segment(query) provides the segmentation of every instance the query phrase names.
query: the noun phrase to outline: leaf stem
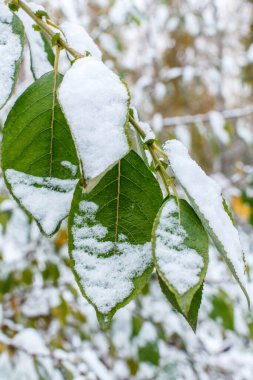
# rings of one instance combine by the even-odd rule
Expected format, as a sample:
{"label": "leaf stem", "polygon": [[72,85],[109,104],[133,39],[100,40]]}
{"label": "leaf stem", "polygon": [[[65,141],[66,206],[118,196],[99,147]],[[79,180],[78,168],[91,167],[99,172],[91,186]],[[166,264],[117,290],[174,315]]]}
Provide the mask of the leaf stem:
{"label": "leaf stem", "polygon": [[156,170],[159,174],[164,185],[165,189],[167,193],[167,195],[170,195],[170,191],[168,186],[168,182],[163,170],[164,169],[156,154],[150,145],[148,148],[154,162]]}
{"label": "leaf stem", "polygon": [[[132,125],[136,130],[140,136],[144,139],[145,139],[146,135],[145,133],[140,126],[136,121],[130,114],[129,116],[129,120]],[[154,150],[155,150],[165,158],[168,159],[168,157],[164,151],[155,143],[152,143],[151,145]]]}
{"label": "leaf stem", "polygon": [[[170,190],[169,192],[168,183],[172,189],[177,199],[178,199],[178,196],[176,188],[172,178],[169,176],[164,167],[157,156],[156,152],[157,152],[165,158],[168,159],[168,157],[164,151],[155,143],[151,143],[153,144],[148,145],[148,148],[156,167],[156,169],[159,174],[161,178],[167,193],[170,195]],[[130,115],[129,116],[129,120],[130,122],[142,139],[145,139],[146,135],[136,120]]]}
{"label": "leaf stem", "polygon": [[[53,30],[39,17],[21,0],[17,0],[18,5],[41,27],[41,29],[45,31],[50,37],[54,37],[55,34]],[[57,42],[60,46],[66,50],[76,59],[83,58],[84,56],[68,45],[68,43],[61,38],[59,38]]]}

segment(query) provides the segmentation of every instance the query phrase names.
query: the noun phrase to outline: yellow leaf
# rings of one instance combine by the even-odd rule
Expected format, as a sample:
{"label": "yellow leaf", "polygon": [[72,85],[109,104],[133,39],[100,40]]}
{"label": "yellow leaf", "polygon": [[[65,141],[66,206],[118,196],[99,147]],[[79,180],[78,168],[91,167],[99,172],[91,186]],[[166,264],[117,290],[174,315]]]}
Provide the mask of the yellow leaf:
{"label": "yellow leaf", "polygon": [[239,196],[233,196],[231,202],[232,207],[235,213],[239,216],[242,221],[246,221],[250,218],[251,214],[251,207],[247,204],[243,203],[242,198]]}

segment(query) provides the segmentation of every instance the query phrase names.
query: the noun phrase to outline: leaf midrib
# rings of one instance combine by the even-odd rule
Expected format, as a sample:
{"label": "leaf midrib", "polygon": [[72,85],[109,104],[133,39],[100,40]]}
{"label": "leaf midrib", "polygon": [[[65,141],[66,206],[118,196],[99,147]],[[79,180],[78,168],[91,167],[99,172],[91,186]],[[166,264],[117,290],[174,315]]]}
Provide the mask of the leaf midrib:
{"label": "leaf midrib", "polygon": [[53,91],[52,108],[51,128],[50,149],[50,158],[49,173],[50,178],[52,175],[53,155],[53,149],[54,131],[54,124],[55,110],[56,96],[57,78],[57,72],[55,72],[54,75]]}
{"label": "leaf midrib", "polygon": [[117,198],[116,209],[116,216],[115,231],[115,235],[114,244],[115,242],[114,249],[114,253],[116,248],[116,244],[118,241],[118,234],[119,220],[119,216],[120,198],[120,188],[121,182],[120,184],[121,172],[121,162],[119,159],[118,166],[118,173],[117,180],[118,184],[117,189],[117,195],[116,200]]}

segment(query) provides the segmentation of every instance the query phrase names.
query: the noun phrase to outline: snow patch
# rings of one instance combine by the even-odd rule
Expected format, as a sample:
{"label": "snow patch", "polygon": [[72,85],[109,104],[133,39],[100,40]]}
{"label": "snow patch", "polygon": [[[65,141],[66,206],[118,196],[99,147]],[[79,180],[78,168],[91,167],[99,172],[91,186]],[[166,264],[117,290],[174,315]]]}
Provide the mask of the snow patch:
{"label": "snow patch", "polygon": [[176,177],[182,186],[197,205],[200,212],[208,222],[210,227],[214,234],[222,245],[227,254],[228,258],[232,264],[238,277],[243,285],[245,286],[243,255],[238,233],[227,213],[225,211],[223,205],[223,199],[220,186],[211,178],[207,176],[195,161],[191,159],[185,146],[177,140],[170,140],[165,143],[164,148],[165,151],[169,157],[170,165]]}
{"label": "snow patch", "polygon": [[80,280],[81,285],[84,290],[86,295],[102,314],[107,314],[119,303],[123,301],[130,295],[134,288],[133,281],[134,278],[143,274],[150,266],[152,262],[151,245],[149,242],[142,245],[136,245],[123,241],[114,242],[112,241],[103,241],[107,234],[108,229],[100,224],[96,224],[96,214],[99,210],[99,206],[92,202],[82,201],[79,205],[79,211],[75,215],[72,230],[74,248],[72,254],[74,261],[74,268]]}
{"label": "snow patch", "polygon": [[7,180],[11,185],[14,196],[18,198],[23,207],[28,210],[39,223],[46,234],[50,235],[54,232],[61,220],[62,220],[67,216],[69,212],[74,190],[78,180],[74,180],[45,177],[46,178],[33,176],[22,172],[11,169],[7,169],[5,173]]}
{"label": "snow patch", "polygon": [[16,63],[19,59],[21,55],[22,51],[22,47],[20,38],[18,34],[13,33],[12,28],[12,24],[13,16],[6,5],[3,0],[0,0],[0,58],[0,89],[1,87],[0,96],[0,107],[2,107],[8,99],[11,93],[13,86],[16,67]]}
{"label": "snow patch", "polygon": [[[21,9],[19,9],[18,14],[19,17],[23,23],[25,30],[26,35],[29,45],[31,56],[31,65],[34,76],[37,79],[46,73],[52,71],[53,67],[49,61],[48,56],[45,50],[45,45],[42,37],[40,32],[33,30],[34,21]],[[39,10],[46,10],[42,7],[34,3],[29,2],[29,6],[33,12],[37,12]]]}
{"label": "snow patch", "polygon": [[60,25],[61,30],[63,33],[69,45],[73,48],[78,52],[84,55],[86,55],[87,50],[94,58],[96,58],[100,60],[102,59],[102,54],[100,50],[93,40],[89,35],[85,29],[81,26],[77,24],[69,22],[65,22]]}
{"label": "snow patch", "polygon": [[108,69],[103,63],[92,57],[87,57],[76,61],[71,68],[66,74],[59,89],[58,97],[71,129],[83,164],[86,178],[90,179],[95,177],[100,174],[112,164],[124,156],[129,150],[128,140],[125,131],[125,124],[127,119],[129,95],[126,88],[117,75]]}
{"label": "snow patch", "polygon": [[78,168],[77,166],[72,164],[71,162],[67,161],[63,161],[62,160],[61,165],[64,167],[70,170],[72,176],[75,176],[77,173]]}
{"label": "snow patch", "polygon": [[210,123],[212,128],[215,135],[220,141],[222,143],[225,145],[228,145],[230,141],[230,138],[228,132],[225,128],[225,123],[226,123],[221,113],[216,111],[211,111],[209,114],[210,119]]}
{"label": "snow patch", "polygon": [[199,283],[199,275],[204,265],[203,259],[196,250],[189,248],[185,245],[185,239],[189,236],[179,221],[178,207],[174,199],[170,199],[164,206],[160,216],[159,222],[155,234],[156,242],[155,255],[158,266],[164,276],[180,295],[184,294],[193,287]]}

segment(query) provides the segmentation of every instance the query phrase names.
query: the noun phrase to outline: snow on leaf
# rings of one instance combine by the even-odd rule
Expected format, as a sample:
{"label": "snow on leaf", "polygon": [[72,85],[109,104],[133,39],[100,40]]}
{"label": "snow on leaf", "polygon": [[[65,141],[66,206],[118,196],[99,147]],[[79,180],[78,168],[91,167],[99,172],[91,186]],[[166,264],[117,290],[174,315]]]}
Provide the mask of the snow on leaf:
{"label": "snow on leaf", "polygon": [[199,219],[189,204],[185,200],[180,200],[180,216],[178,204],[173,196],[165,201],[160,210],[156,219],[154,226],[152,242],[153,244],[153,254],[156,268],[159,274],[172,293],[175,295],[177,302],[183,313],[187,314],[190,308],[194,295],[202,284],[206,273],[208,262],[208,237]]}
{"label": "snow on leaf", "polygon": [[[18,14],[19,18],[22,20],[24,27],[29,46],[31,59],[31,69],[35,79],[39,78],[46,73],[53,69],[54,55],[50,45],[47,40],[45,36],[41,32],[35,31],[33,27],[34,21],[21,9],[19,9]],[[29,6],[33,12],[40,10],[44,10],[44,8],[34,3],[29,2]]]}
{"label": "snow on leaf", "polygon": [[[59,226],[60,221],[68,215],[74,188],[79,177],[79,164],[74,143],[68,125],[57,100],[54,88],[54,71],[44,75],[34,83],[19,97],[7,118],[3,133],[2,158],[2,164],[8,188],[26,211],[35,218],[40,228],[48,235],[54,233]],[[55,86],[57,88],[62,80],[62,76],[58,74]]]}
{"label": "snow on leaf", "polygon": [[246,284],[244,270],[243,254],[238,232],[234,226],[228,214],[224,208],[224,203],[220,187],[214,180],[207,176],[194,160],[191,159],[185,146],[177,140],[170,140],[165,143],[164,148],[169,158],[171,168],[189,198],[191,204],[197,214],[211,237],[216,247],[223,257],[233,275],[241,287],[249,303],[248,295],[246,289]]}
{"label": "snow on leaf", "polygon": [[110,170],[106,174],[94,188],[88,193],[78,184],[75,192],[69,218],[69,248],[74,264],[74,270],[79,285],[85,296],[95,307],[99,320],[108,324],[116,311],[130,301],[141,289],[146,283],[152,272],[151,232],[154,219],[162,201],[162,195],[158,184],[149,169],[137,154],[132,151]]}
{"label": "snow on leaf", "polygon": [[97,58],[100,60],[102,59],[102,54],[100,50],[93,40],[89,35],[85,29],[81,26],[77,24],[69,22],[65,22],[60,25],[61,30],[63,33],[69,45],[73,48],[78,52],[84,55],[86,55],[86,51],[90,53],[92,57]]}
{"label": "snow on leaf", "polygon": [[[98,207],[95,203],[82,201],[79,205],[80,214],[76,213],[75,216],[77,220],[82,220],[81,226],[76,226],[72,228],[73,242],[75,248],[72,252],[72,256],[75,262],[75,269],[79,276],[81,284],[84,289],[87,296],[96,306],[99,311],[104,314],[108,314],[116,305],[126,299],[133,290],[134,286],[132,281],[134,277],[140,275],[151,266],[152,260],[150,243],[140,245],[136,245],[125,242],[102,241],[108,232],[107,228],[100,224],[96,224],[95,218]],[[109,255],[114,251],[114,256],[104,257],[99,255]],[[88,222],[95,222],[92,225]]]}
{"label": "snow on leaf", "polygon": [[8,168],[5,173],[6,178],[12,189],[13,195],[18,199],[21,204],[37,221],[47,235],[52,235],[62,220],[68,215],[75,187],[78,180],[65,180],[47,177],[39,177],[33,176],[17,171]]}
{"label": "snow on leaf", "polygon": [[10,97],[14,89],[15,84],[20,68],[22,55],[24,44],[24,29],[22,24],[18,17],[10,11],[8,7],[4,2],[4,0],[0,0],[0,54],[1,58],[0,63],[0,109],[3,107]]}
{"label": "snow on leaf", "polygon": [[129,95],[126,87],[117,76],[100,61],[91,57],[87,57],[76,61],[71,68],[65,75],[58,92],[58,96],[60,103],[68,121],[79,152],[80,158],[83,163],[85,178],[91,179],[97,176],[122,157],[129,151],[129,144],[126,132],[126,126],[128,118],[129,99]]}

